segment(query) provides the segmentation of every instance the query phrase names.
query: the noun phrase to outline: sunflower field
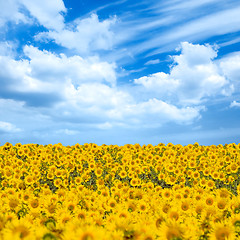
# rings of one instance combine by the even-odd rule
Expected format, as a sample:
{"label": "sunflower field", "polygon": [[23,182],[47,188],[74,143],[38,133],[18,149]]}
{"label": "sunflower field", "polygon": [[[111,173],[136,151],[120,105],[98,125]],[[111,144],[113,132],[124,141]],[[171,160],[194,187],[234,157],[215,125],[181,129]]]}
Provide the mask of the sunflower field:
{"label": "sunflower field", "polygon": [[49,240],[123,240],[131,239],[146,240],[182,240],[187,239],[192,240],[231,240],[240,239],[240,144],[233,144],[202,146],[196,143],[185,146],[161,143],[155,146],[151,145],[127,144],[123,146],[90,144],[67,146],[60,144],[50,145],[29,144],[23,145],[18,142],[15,146],[7,142],[0,149],[0,204],[1,208],[0,217],[0,239],[15,240],[19,239],[30,240],[38,239]]}

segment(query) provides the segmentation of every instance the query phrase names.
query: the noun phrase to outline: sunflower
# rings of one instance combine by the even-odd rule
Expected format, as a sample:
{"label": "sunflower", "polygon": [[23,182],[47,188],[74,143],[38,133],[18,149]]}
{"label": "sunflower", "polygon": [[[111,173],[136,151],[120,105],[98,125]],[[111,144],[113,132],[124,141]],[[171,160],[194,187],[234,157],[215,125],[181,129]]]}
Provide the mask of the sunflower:
{"label": "sunflower", "polygon": [[101,168],[96,168],[95,173],[97,177],[98,178],[102,176],[102,172],[103,172]]}
{"label": "sunflower", "polygon": [[160,229],[161,225],[165,220],[165,219],[161,214],[157,214],[155,221],[155,225],[157,229]]}
{"label": "sunflower", "polygon": [[65,199],[66,195],[66,191],[64,189],[60,189],[56,192],[59,199],[60,200],[61,200]]}
{"label": "sunflower", "polygon": [[130,218],[130,214],[127,210],[123,209],[119,209],[117,215],[120,219],[129,219]]}
{"label": "sunflower", "polygon": [[[188,231],[185,232],[185,239],[197,240],[202,239],[201,235],[204,235],[204,231],[199,228],[199,223],[198,219],[193,217],[189,217],[184,220],[184,225]],[[203,239],[205,239],[204,237]]]}
{"label": "sunflower", "polygon": [[168,200],[170,201],[172,196],[172,190],[170,189],[163,189],[162,194],[161,192],[162,197],[165,201]]}
{"label": "sunflower", "polygon": [[102,179],[97,179],[97,186],[100,187],[104,186],[104,180]]}
{"label": "sunflower", "polygon": [[188,164],[189,168],[195,168],[196,166],[196,161],[194,160],[190,160],[190,162]]}
{"label": "sunflower", "polygon": [[8,179],[12,178],[13,174],[13,171],[12,173],[11,168],[5,167],[3,173],[4,177],[7,179]]}
{"label": "sunflower", "polygon": [[111,231],[110,239],[119,240],[120,240],[124,239],[124,235],[123,231],[119,230],[113,230],[115,231]]}
{"label": "sunflower", "polygon": [[97,226],[92,225],[90,226],[86,226],[83,230],[82,228],[78,228],[75,235],[76,235],[76,238],[74,239],[83,240],[100,240],[107,239],[109,238],[109,234],[105,231]]}
{"label": "sunflower", "polygon": [[178,239],[182,239],[184,238],[184,234],[186,231],[182,224],[178,223],[179,222],[168,220],[170,221],[164,222],[162,223],[159,229],[158,231],[157,229],[157,234],[159,237],[159,239],[164,240]]}
{"label": "sunflower", "polygon": [[77,206],[76,202],[72,201],[68,201],[66,205],[66,209],[70,212],[73,212],[76,208]]}
{"label": "sunflower", "polygon": [[190,205],[188,201],[184,201],[183,203],[182,201],[181,207],[182,211],[186,212],[190,207]]}
{"label": "sunflower", "polygon": [[[15,222],[18,218],[16,214],[12,212],[9,212],[5,214],[5,217],[6,221],[14,221],[15,219]],[[0,226],[1,224],[1,219],[0,221]],[[0,229],[1,231],[1,226]]]}
{"label": "sunflower", "polygon": [[196,194],[194,197],[194,198],[198,203],[202,198],[202,196],[200,194]]}
{"label": "sunflower", "polygon": [[221,222],[218,222],[214,223],[211,230],[210,229],[209,240],[226,240],[224,239],[231,240],[235,240],[235,230],[233,225],[232,224],[228,224]]}
{"label": "sunflower", "polygon": [[4,229],[2,230],[3,238],[4,239],[22,239],[27,240],[34,239],[32,225],[30,222],[23,218],[19,219],[17,219],[7,222]]}
{"label": "sunflower", "polygon": [[143,200],[139,200],[138,202],[138,206],[140,213],[146,213],[149,209],[149,208],[145,201]]}
{"label": "sunflower", "polygon": [[56,178],[55,180],[54,178],[54,186],[57,186],[55,187],[60,188],[62,185],[62,180],[60,178]]}
{"label": "sunflower", "polygon": [[76,218],[82,221],[85,221],[87,218],[87,212],[83,209],[81,210],[77,210],[75,214]]}
{"label": "sunflower", "polygon": [[38,198],[35,198],[31,200],[30,203],[29,207],[32,209],[38,209],[38,208],[40,204]]}
{"label": "sunflower", "polygon": [[109,198],[108,201],[108,205],[110,208],[111,209],[115,209],[117,204],[116,200],[112,198]]}
{"label": "sunflower", "polygon": [[203,210],[202,213],[202,218],[204,218],[208,219],[214,216],[215,216],[215,213],[216,215],[218,208],[217,210],[215,206],[211,206],[205,205]]}
{"label": "sunflower", "polygon": [[174,194],[174,199],[179,200],[183,199],[182,198],[181,193],[177,192]]}
{"label": "sunflower", "polygon": [[237,173],[238,169],[238,167],[235,163],[231,163],[230,167],[231,169],[231,173]]}
{"label": "sunflower", "polygon": [[43,234],[41,239],[44,240],[56,240],[57,239],[55,235],[52,233],[48,232],[44,234]]}
{"label": "sunflower", "polygon": [[49,171],[47,174],[47,179],[53,180],[55,176],[54,177],[54,172]]}
{"label": "sunflower", "polygon": [[201,214],[203,210],[205,207],[204,203],[201,201],[200,202],[196,204],[195,209],[196,214]]}
{"label": "sunflower", "polygon": [[134,212],[136,210],[136,206],[135,201],[133,201],[129,200],[127,204],[127,210],[130,212]]}
{"label": "sunflower", "polygon": [[180,217],[179,210],[175,207],[174,207],[170,209],[168,213],[168,217],[172,220],[178,221]]}
{"label": "sunflower", "polygon": [[137,187],[139,180],[138,182],[138,178],[134,178],[136,177],[132,178],[130,182],[131,186],[135,187],[136,185]]}
{"label": "sunflower", "polygon": [[[7,221],[7,219],[5,215],[1,213],[0,214],[0,231],[2,231],[2,228],[3,230]],[[15,213],[14,215],[16,216]]]}
{"label": "sunflower", "polygon": [[167,214],[170,209],[171,209],[171,205],[167,203],[165,203],[162,205],[162,209],[161,209],[163,213]]}
{"label": "sunflower", "polygon": [[10,209],[12,209],[12,210],[17,208],[19,204],[19,200],[18,199],[14,197],[10,197],[9,200],[8,204]]}
{"label": "sunflower", "polygon": [[121,192],[120,191],[116,191],[113,195],[113,197],[116,201],[118,204],[121,198]]}
{"label": "sunflower", "polygon": [[240,214],[237,214],[233,215],[230,219],[232,224],[234,225],[236,233],[240,233]]}
{"label": "sunflower", "polygon": [[220,210],[224,210],[226,208],[227,204],[227,200],[223,198],[218,198],[217,200],[217,204],[216,204],[218,209]]}
{"label": "sunflower", "polygon": [[[155,234],[153,233],[144,233],[140,236],[139,237],[138,239],[141,240],[154,240],[155,238]],[[134,239],[136,239],[135,237]]]}
{"label": "sunflower", "polygon": [[209,176],[210,174],[210,172],[208,168],[206,168],[203,172],[205,176]]}
{"label": "sunflower", "polygon": [[206,198],[205,201],[206,205],[211,206],[214,204],[214,198],[210,196]]}
{"label": "sunflower", "polygon": [[211,173],[212,178],[216,180],[219,179],[219,172],[215,170],[212,174]]}
{"label": "sunflower", "polygon": [[207,183],[207,180],[204,178],[203,177],[200,181],[200,185],[201,187],[205,187]]}
{"label": "sunflower", "polygon": [[101,196],[105,197],[103,198],[108,198],[110,195],[108,190],[106,189],[102,191],[101,192]]}
{"label": "sunflower", "polygon": [[230,193],[227,189],[223,188],[218,191],[220,197],[223,198],[228,198],[230,195]]}
{"label": "sunflower", "polygon": [[117,230],[128,231],[133,229],[133,224],[132,224],[130,219],[128,218],[124,218],[122,217],[120,218],[116,216],[112,222],[113,225],[115,225],[115,229]]}
{"label": "sunflower", "polygon": [[158,180],[160,181],[165,179],[166,177],[167,176],[163,173],[160,173],[158,176]]}
{"label": "sunflower", "polygon": [[206,184],[206,189],[213,189],[215,186],[215,182],[213,180],[209,179]]}
{"label": "sunflower", "polygon": [[29,176],[26,176],[24,180],[27,185],[31,185],[33,182],[33,177],[31,175],[27,175]]}
{"label": "sunflower", "polygon": [[49,204],[45,205],[45,208],[49,214],[54,214],[56,210],[57,207],[55,203],[47,203]]}
{"label": "sunflower", "polygon": [[60,218],[58,218],[59,223],[64,225],[72,219],[72,218],[71,214],[66,212],[67,213],[62,214]]}
{"label": "sunflower", "polygon": [[96,166],[95,164],[96,163],[92,161],[88,163],[89,170],[94,170]]}
{"label": "sunflower", "polygon": [[200,175],[201,174],[197,171],[192,174],[194,175],[192,175],[195,180],[198,179],[199,179]]}

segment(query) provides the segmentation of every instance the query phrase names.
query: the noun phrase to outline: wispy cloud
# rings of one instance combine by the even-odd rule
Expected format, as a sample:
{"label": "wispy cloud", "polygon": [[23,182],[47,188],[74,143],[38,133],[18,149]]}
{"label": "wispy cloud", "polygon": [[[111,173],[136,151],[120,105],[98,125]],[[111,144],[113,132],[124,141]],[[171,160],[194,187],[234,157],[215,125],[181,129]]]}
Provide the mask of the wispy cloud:
{"label": "wispy cloud", "polygon": [[158,59],[154,59],[156,60],[151,60],[147,61],[144,65],[152,65],[160,63],[160,60]]}
{"label": "wispy cloud", "polygon": [[[239,17],[240,6],[232,9],[227,9],[216,13],[212,13],[206,16],[197,19],[191,20],[185,22],[180,25],[175,26],[163,32],[155,37],[142,42],[133,48],[131,49],[135,54],[139,54],[151,50],[151,52],[148,56],[153,55],[164,52],[164,45],[171,43],[175,43],[175,45],[179,42],[184,40],[194,42],[203,40],[203,39],[238,31],[240,30],[240,15]],[[153,50],[151,49],[157,48],[157,50]]]}

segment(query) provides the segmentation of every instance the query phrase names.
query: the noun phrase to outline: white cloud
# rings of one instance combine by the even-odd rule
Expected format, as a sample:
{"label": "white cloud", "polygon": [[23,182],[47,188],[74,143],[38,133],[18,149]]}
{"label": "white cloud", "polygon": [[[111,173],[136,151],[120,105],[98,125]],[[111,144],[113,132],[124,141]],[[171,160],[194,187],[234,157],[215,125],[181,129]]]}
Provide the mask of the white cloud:
{"label": "white cloud", "polygon": [[[110,83],[115,83],[115,77],[114,66],[110,64],[100,62],[98,58],[84,59],[78,56],[67,57],[63,54],[57,55],[47,51],[42,51],[32,46],[25,46],[24,52],[30,60],[21,60],[17,61],[5,56],[0,56],[0,64],[2,67],[0,71],[0,76],[3,81],[0,96],[15,99],[13,100],[26,102],[25,107],[31,106],[32,109],[38,109],[39,113],[53,119],[56,121],[89,124],[99,129],[109,129],[115,127],[137,127],[142,126],[148,127],[159,126],[167,122],[172,121],[181,124],[190,123],[196,119],[200,119],[200,113],[203,109],[202,107],[188,108],[190,107],[179,108],[171,104],[155,98],[145,101],[141,100],[137,102],[127,89],[123,90],[119,89],[115,84],[107,84]],[[75,134],[74,130],[64,131],[64,134]],[[170,79],[166,78],[166,83],[170,85],[174,83]]]}
{"label": "white cloud", "polygon": [[105,130],[110,129],[112,128],[112,124],[108,122],[104,122],[106,123],[98,124],[97,123],[97,128]]}
{"label": "white cloud", "polygon": [[92,57],[85,59],[78,56],[67,57],[63,54],[57,55],[47,51],[41,51],[32,46],[25,46],[24,51],[25,55],[31,60],[22,59],[17,61],[7,56],[0,56],[0,63],[1,67],[0,72],[0,77],[2,80],[2,89],[5,95],[10,93],[18,98],[20,93],[22,93],[21,98],[28,102],[29,95],[23,95],[23,93],[33,94],[41,94],[39,93],[50,94],[55,93],[56,95],[61,96],[61,89],[67,85],[70,80],[76,87],[83,83],[98,82],[104,82],[112,86],[116,85],[115,64],[110,64],[106,62],[101,62],[98,57]]}
{"label": "white cloud", "polygon": [[[232,91],[239,92],[240,90],[240,52],[235,52],[230,54],[229,54],[220,59],[221,60],[216,61],[216,63],[218,66],[222,75],[232,83]],[[231,91],[230,90],[230,94],[229,91],[225,94],[227,95],[231,95]]]}
{"label": "white cloud", "polygon": [[95,111],[99,110],[99,114],[105,115],[101,113],[101,109],[107,110],[113,108],[117,108],[125,105],[133,101],[132,97],[126,92],[121,91],[116,88],[112,88],[104,84],[100,83],[88,83],[82,84],[76,88],[70,83],[63,91],[67,106],[69,104],[76,107],[80,107],[84,106]]}
{"label": "white cloud", "polygon": [[187,42],[183,42],[178,50],[181,49],[181,54],[179,55],[173,56],[174,64],[170,70],[170,74],[166,74],[161,72],[133,80],[136,84],[140,84],[150,91],[158,92],[160,98],[167,96],[171,97],[176,96],[178,97],[178,102],[182,104],[199,104],[206,98],[221,94],[228,96],[232,93],[234,89],[232,84],[223,76],[221,75],[218,67],[213,60],[217,55],[216,49],[208,45],[194,45]]}
{"label": "white cloud", "polygon": [[236,84],[240,82],[240,52],[236,52],[226,56],[222,59],[219,62],[220,67],[224,75],[230,79]]}
{"label": "white cloud", "polygon": [[[21,60],[17,61],[9,57],[5,56],[0,56],[0,63],[1,67],[0,72],[0,76],[2,87],[0,91],[0,97],[2,93],[5,96],[9,94],[14,99],[23,100],[28,101],[29,95],[23,95],[29,93],[32,97],[32,94],[41,93],[46,93],[50,94],[54,92],[56,88],[52,83],[48,82],[44,82],[41,78],[39,79],[36,77],[31,75],[32,68],[31,67],[31,63],[27,60]],[[22,96],[20,98],[19,92]]]}
{"label": "white cloud", "polygon": [[193,44],[186,42],[182,42],[178,48],[175,50],[180,51],[181,49],[181,55],[179,55],[173,56],[175,62],[179,65],[187,65],[190,67],[200,65],[210,64],[213,59],[217,57],[217,46],[213,47],[207,44],[205,45]]}
{"label": "white cloud", "polygon": [[169,103],[154,98],[149,100],[146,102],[142,102],[135,105],[131,105],[124,109],[124,113],[125,117],[132,117],[136,116],[137,118],[135,120],[139,121],[140,125],[144,125],[148,127],[157,127],[167,122],[175,122],[179,124],[190,124],[194,120],[201,119],[200,111],[204,111],[206,109],[202,106],[196,107],[191,107],[179,108]]}
{"label": "white cloud", "polygon": [[6,22],[10,21],[15,23],[18,24],[21,22],[25,23],[29,23],[31,22],[29,18],[23,13],[21,11],[22,6],[21,5],[19,0],[9,0],[7,1],[0,1],[0,27],[3,27],[6,23]]}
{"label": "white cloud", "polygon": [[194,127],[191,129],[195,131],[202,129],[202,126],[200,125],[198,125]]}
{"label": "white cloud", "polygon": [[148,91],[153,91],[158,93],[162,96],[168,94],[168,95],[175,92],[178,87],[180,83],[178,79],[176,80],[172,78],[171,77],[169,74],[166,74],[162,72],[157,72],[159,73],[152,74],[148,76],[144,76],[138,79],[135,79],[134,82],[136,84],[140,84],[144,86]]}
{"label": "white cloud", "polygon": [[107,113],[108,118],[115,120],[118,124],[120,123],[124,126],[130,128],[146,128],[144,127],[151,128],[160,127],[164,124],[168,122],[174,122],[180,124],[189,124],[196,120],[201,119],[200,111],[204,111],[205,109],[203,106],[195,107],[178,108],[173,105],[154,98],[147,101],[137,102],[139,103],[133,102],[129,103],[110,110]]}
{"label": "white cloud", "polygon": [[31,15],[37,19],[40,24],[49,29],[53,29],[57,31],[61,31],[64,27],[64,18],[61,13],[66,13],[67,9],[65,8],[64,3],[62,0],[50,0],[52,1],[46,0],[33,0],[35,1],[29,0],[21,0],[20,2],[27,8]]}
{"label": "white cloud", "polygon": [[18,44],[16,42],[12,41],[3,41],[1,42],[0,43],[0,56],[6,56],[15,57],[17,53],[16,54],[16,49]]}
{"label": "white cloud", "polygon": [[76,86],[84,82],[102,82],[104,81],[112,85],[116,85],[116,79],[115,70],[116,66],[114,63],[110,64],[106,62],[101,62],[97,56],[89,57],[84,59],[77,55],[70,57],[65,56],[67,55],[61,54],[58,56],[53,53],[46,51],[41,51],[36,48],[32,46],[26,46],[24,49],[25,54],[31,59],[31,63],[30,61],[32,75],[35,77],[41,77],[42,80],[49,81],[54,79],[58,81],[57,78],[66,79],[64,80],[70,79]]}
{"label": "white cloud", "polygon": [[8,122],[6,122],[0,121],[0,132],[5,132],[14,133],[21,132],[21,129],[16,127],[15,125]]}
{"label": "white cloud", "polygon": [[[4,26],[6,22],[10,21],[17,24],[21,23],[29,24],[33,24],[33,17],[43,26],[49,29],[53,29],[59,32],[64,26],[64,18],[61,13],[66,13],[67,9],[66,9],[62,0],[50,0],[52,1],[44,0],[33,0],[35,1],[27,0],[10,0],[6,1],[0,1],[0,27]],[[26,11],[30,13],[29,17]]]}
{"label": "white cloud", "polygon": [[154,59],[156,60],[151,60],[147,61],[144,65],[152,65],[160,63],[160,60],[158,59]]}
{"label": "white cloud", "polygon": [[233,107],[240,107],[240,102],[236,102],[234,99],[233,103],[232,101],[230,105],[231,109]]}
{"label": "white cloud", "polygon": [[58,134],[65,134],[70,136],[79,134],[80,132],[80,131],[65,129],[60,129],[55,132]]}
{"label": "white cloud", "polygon": [[36,40],[40,40],[53,39],[56,43],[69,49],[74,49],[80,54],[88,54],[93,51],[100,50],[111,50],[113,45],[114,39],[114,35],[110,28],[116,21],[116,17],[112,18],[104,20],[105,21],[100,22],[96,14],[92,14],[90,17],[83,19],[77,19],[72,23],[66,26],[64,30],[58,31],[52,31],[40,33],[34,37]]}

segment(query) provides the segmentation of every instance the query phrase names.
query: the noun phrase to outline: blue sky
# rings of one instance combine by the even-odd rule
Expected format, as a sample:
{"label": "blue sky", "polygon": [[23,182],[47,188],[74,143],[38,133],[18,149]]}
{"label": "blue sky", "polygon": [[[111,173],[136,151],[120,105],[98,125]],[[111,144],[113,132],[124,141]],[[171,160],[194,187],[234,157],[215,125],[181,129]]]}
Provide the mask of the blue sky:
{"label": "blue sky", "polygon": [[6,142],[27,144],[28,143],[73,145],[77,143],[116,144],[121,146],[128,143],[150,144],[169,143],[187,145],[197,142],[201,145],[239,143],[240,131],[240,50],[240,2],[232,0],[158,0],[127,0],[111,1],[83,0],[79,1],[69,0],[18,0],[0,1],[0,146]]}

